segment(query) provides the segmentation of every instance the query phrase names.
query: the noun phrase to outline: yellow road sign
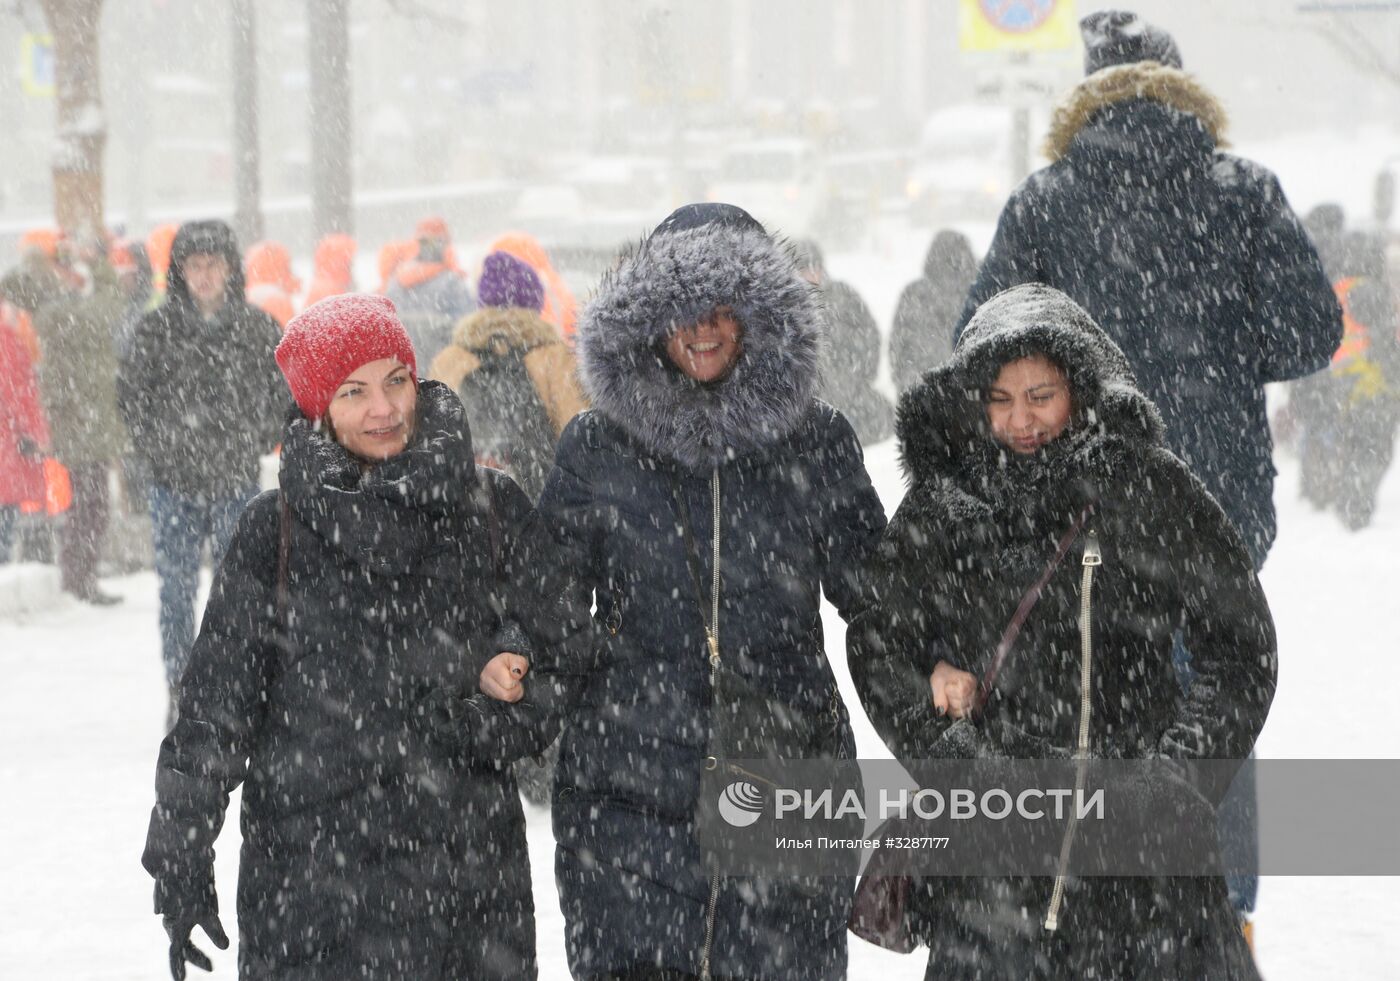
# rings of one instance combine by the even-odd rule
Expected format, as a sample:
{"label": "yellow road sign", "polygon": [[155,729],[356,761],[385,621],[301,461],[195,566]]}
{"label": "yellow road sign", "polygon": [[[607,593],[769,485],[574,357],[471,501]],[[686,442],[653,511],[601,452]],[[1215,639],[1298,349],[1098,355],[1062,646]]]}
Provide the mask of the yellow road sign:
{"label": "yellow road sign", "polygon": [[1078,35],[1074,0],[960,0],[959,33],[961,50],[975,52],[1055,51],[1072,48],[1076,43]]}
{"label": "yellow road sign", "polygon": [[21,83],[26,94],[33,96],[52,97],[55,91],[54,82],[54,65],[52,35],[27,33],[22,37],[21,50]]}

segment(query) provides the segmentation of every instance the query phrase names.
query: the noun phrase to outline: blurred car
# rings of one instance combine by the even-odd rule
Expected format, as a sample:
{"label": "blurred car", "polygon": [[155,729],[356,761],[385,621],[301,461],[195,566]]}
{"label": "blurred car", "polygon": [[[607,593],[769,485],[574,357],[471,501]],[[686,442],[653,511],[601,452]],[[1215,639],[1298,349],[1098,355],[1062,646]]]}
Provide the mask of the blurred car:
{"label": "blurred car", "polygon": [[706,195],[709,200],[731,203],[750,212],[770,230],[791,237],[818,234],[835,206],[831,182],[814,149],[807,141],[798,139],[771,139],[731,145],[720,157],[714,181],[710,184]]}
{"label": "blurred car", "polygon": [[835,247],[853,244],[872,222],[884,215],[902,212],[906,207],[905,191],[908,179],[910,156],[907,150],[878,148],[834,154],[826,158],[824,170],[830,189],[830,203],[818,228],[811,233],[825,243]]}
{"label": "blurred car", "polygon": [[[912,219],[919,224],[940,225],[955,221],[995,219],[1013,187],[1013,138],[1014,110],[1007,106],[970,104],[947,107],[927,117],[905,188]],[[1037,148],[1045,132],[1045,113],[1032,110],[1030,124],[1031,171],[1047,163]]]}

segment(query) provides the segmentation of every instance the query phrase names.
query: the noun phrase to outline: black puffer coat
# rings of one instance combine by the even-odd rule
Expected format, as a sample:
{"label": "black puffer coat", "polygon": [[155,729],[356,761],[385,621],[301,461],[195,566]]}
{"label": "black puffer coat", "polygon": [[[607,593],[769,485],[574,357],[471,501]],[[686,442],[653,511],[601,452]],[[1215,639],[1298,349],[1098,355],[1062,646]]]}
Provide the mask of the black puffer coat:
{"label": "black puffer coat", "polygon": [[[162,744],[144,866],[156,879],[156,912],[202,911],[214,906],[212,854],[231,790],[242,783],[242,848],[238,894],[241,978],[518,978],[535,976],[535,942],[524,821],[509,761],[540,749],[550,736],[550,663],[565,638],[542,599],[553,563],[534,535],[530,507],[522,492],[498,473],[476,468],[461,406],[445,385],[421,382],[417,436],[406,451],[368,471],[298,414],[286,429],[280,477],[288,511],[283,527],[278,492],[264,493],[245,510],[214,583],[180,696],[178,723]],[[476,694],[480,670],[498,651],[505,616],[530,629],[536,650],[525,701],[508,706]],[[279,528],[287,534],[285,598],[279,624]]]}
{"label": "black puffer coat", "polygon": [[[951,359],[901,400],[899,426],[911,488],[887,531],[869,586],[879,599],[852,622],[847,641],[852,673],[868,714],[895,753],[906,760],[977,755],[1062,759],[1076,747],[1080,718],[1080,544],[1061,563],[1033,608],[977,725],[934,714],[928,677],[940,658],[981,677],[1022,596],[1051,560],[1061,537],[1092,499],[1098,502],[1088,522],[1103,550],[1093,589],[1090,757],[1118,759],[1244,759],[1264,722],[1276,681],[1275,637],[1270,612],[1239,536],[1201,484],[1162,445],[1162,422],[1135,385],[1123,355],[1074,302],[1047,287],[1025,286],[1002,293],[978,310]],[[925,879],[916,897],[916,923],[942,978],[1251,978],[1256,975],[1220,878],[1070,878],[1057,932],[1042,928],[1053,885],[1050,879]],[[1077,405],[1070,429],[1031,457],[1001,449],[988,430],[982,393],[1004,363],[1032,353],[1046,353],[1066,368]],[[1200,674],[1185,696],[1172,666],[1173,633],[1180,629]],[[1209,806],[1183,781],[1161,789],[1210,832]]]}
{"label": "black puffer coat", "polygon": [[[118,404],[138,455],[149,465],[153,483],[185,495],[228,496],[258,485],[258,457],[274,447],[288,402],[285,385],[273,357],[281,332],[273,319],[245,301],[242,262],[232,233],[223,222],[209,221],[183,224],[172,243],[165,302],[139,322],[122,353],[117,383]],[[207,321],[191,298],[181,264],[194,253],[222,254],[229,265],[225,306]]]}
{"label": "black puffer coat", "polygon": [[1102,69],[1084,80],[1056,111],[1045,153],[1055,162],[1034,174],[1011,195],[960,320],[964,323],[993,294],[1021,283],[1038,282],[1060,289],[1082,305],[1127,356],[1144,393],[1162,412],[1166,446],[1185,461],[1220,503],[1260,565],[1275,536],[1272,443],[1265,412],[1264,384],[1296,378],[1325,368],[1343,333],[1340,310],[1308,236],[1290,208],[1276,176],[1258,164],[1219,150],[1226,119],[1222,107],[1197,81],[1179,69],[1143,62]]}
{"label": "black puffer coat", "polygon": [[[712,568],[713,476],[719,477],[720,573],[719,646],[728,668],[821,730],[807,753],[813,757],[853,754],[853,735],[824,648],[820,609],[823,590],[843,613],[856,605],[857,574],[885,522],[852,430],[839,413],[812,398],[820,317],[812,289],[759,226],[736,209],[700,207],[700,225],[676,231],[669,221],[606,280],[579,323],[582,377],[595,408],[578,416],[565,431],[539,507],[568,551],[569,563],[611,630],[562,739],[555,789],[556,866],[571,970],[577,978],[649,964],[698,975],[702,965],[711,888],[692,820],[715,715],[705,638],[674,496],[678,486],[694,535],[707,599]],[[815,980],[844,977],[852,879],[722,879],[715,898],[711,969],[715,977]],[[694,323],[720,305],[730,305],[743,328],[743,353],[727,380],[705,386],[689,381],[657,347],[675,326]],[[778,717],[738,717],[725,704],[726,719],[762,744],[791,734]]]}

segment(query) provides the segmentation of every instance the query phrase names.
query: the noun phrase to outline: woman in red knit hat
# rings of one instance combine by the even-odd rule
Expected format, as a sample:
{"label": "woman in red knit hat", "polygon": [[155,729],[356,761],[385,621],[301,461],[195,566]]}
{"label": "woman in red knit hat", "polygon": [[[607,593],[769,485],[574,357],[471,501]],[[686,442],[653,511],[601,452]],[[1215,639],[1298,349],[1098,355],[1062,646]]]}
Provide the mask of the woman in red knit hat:
{"label": "woman in red knit hat", "polygon": [[417,378],[415,353],[391,303],[381,296],[341,295],[322,300],[291,320],[276,355],[296,404],[285,429],[279,489],[260,496],[244,512],[214,582],[180,695],[178,722],[161,746],[154,808],[143,863],[156,880],[156,906],[171,937],[171,972],[182,978],[186,960],[207,968],[208,959],[190,940],[195,925],[225,948],[213,879],[213,848],[232,789],[241,783],[243,846],[238,889],[240,977],[532,978],[536,975],[533,912],[523,816],[509,762],[541,751],[553,737],[566,653],[587,636],[565,624],[588,624],[588,611],[561,611],[548,543],[536,537],[528,499],[507,477],[476,465],[462,405],[446,385]]}

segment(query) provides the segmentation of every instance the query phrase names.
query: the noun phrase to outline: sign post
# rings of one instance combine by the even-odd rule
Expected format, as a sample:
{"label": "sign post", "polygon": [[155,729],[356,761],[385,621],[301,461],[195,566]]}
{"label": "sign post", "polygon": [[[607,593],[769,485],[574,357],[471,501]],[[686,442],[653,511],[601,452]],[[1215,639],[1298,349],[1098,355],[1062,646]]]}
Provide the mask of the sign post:
{"label": "sign post", "polygon": [[959,33],[960,46],[963,51],[980,55],[1006,56],[988,78],[979,79],[979,89],[1001,102],[1009,101],[1013,109],[1012,134],[1012,185],[1018,185],[1028,175],[1030,167],[1030,105],[1054,89],[1054,65],[1033,64],[1033,59],[1042,59],[1045,54],[1072,51],[1078,40],[1074,0],[960,0]]}

